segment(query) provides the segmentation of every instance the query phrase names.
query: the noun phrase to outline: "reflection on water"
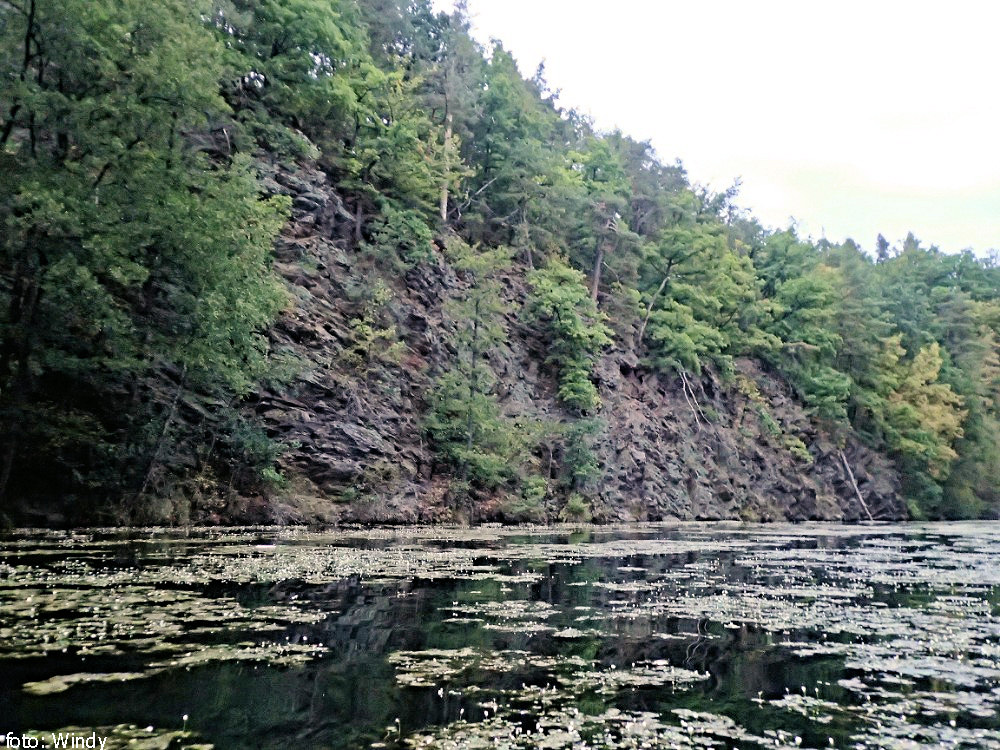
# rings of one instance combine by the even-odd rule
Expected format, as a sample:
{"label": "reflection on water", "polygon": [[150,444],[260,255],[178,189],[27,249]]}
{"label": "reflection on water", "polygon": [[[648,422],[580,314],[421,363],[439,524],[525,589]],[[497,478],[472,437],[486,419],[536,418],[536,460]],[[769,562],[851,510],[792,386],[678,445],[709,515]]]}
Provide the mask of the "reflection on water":
{"label": "reflection on water", "polygon": [[19,533],[0,542],[0,732],[95,731],[113,747],[352,748],[914,747],[920,745],[1000,749],[1000,524],[936,524],[853,527],[828,525],[643,524],[610,528],[345,530],[329,533],[274,529],[57,533]]}

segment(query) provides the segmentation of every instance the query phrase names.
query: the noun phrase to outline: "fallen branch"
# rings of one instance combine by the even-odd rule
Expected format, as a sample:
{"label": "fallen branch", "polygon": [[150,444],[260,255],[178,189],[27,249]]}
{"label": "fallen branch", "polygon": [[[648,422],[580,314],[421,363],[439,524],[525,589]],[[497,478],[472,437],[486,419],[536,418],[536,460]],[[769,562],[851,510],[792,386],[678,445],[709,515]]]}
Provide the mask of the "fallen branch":
{"label": "fallen branch", "polygon": [[680,375],[682,383],[682,392],[695,419],[696,425],[701,426],[701,420],[708,421],[698,402],[697,398],[684,372],[681,370]]}
{"label": "fallen branch", "polygon": [[697,411],[697,415],[699,415],[704,421],[708,422],[708,420],[700,406],[695,393],[685,373],[681,371],[682,386],[690,395],[690,399],[689,403],[693,403],[694,407]]}
{"label": "fallen branch", "polygon": [[857,497],[871,522],[875,520],[866,503],[860,491],[853,472],[849,464],[843,451],[840,451],[839,453],[849,478],[851,482]]}

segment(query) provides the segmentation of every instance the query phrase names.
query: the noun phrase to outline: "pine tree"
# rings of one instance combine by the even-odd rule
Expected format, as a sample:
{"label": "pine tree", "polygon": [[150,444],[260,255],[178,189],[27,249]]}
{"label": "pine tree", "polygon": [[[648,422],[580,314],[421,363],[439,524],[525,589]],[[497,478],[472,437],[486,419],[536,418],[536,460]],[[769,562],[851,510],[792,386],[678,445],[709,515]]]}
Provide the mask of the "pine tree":
{"label": "pine tree", "polygon": [[580,413],[592,413],[600,407],[600,398],[591,377],[594,360],[603,348],[611,343],[611,333],[586,286],[584,275],[556,257],[544,268],[528,274],[531,293],[526,310],[529,319],[542,325],[547,329],[550,342],[547,362],[555,366],[559,379],[558,396],[563,403]]}
{"label": "pine tree", "polygon": [[446,251],[454,265],[465,277],[468,287],[464,294],[448,303],[447,313],[455,330],[451,342],[457,353],[450,369],[440,374],[435,383],[430,411],[427,420],[427,430],[439,455],[454,468],[460,479],[488,489],[500,487],[514,477],[518,462],[515,458],[522,449],[516,427],[512,421],[502,416],[494,392],[496,378],[489,363],[489,357],[506,339],[505,315],[509,309],[502,297],[497,275],[510,265],[510,255],[506,249],[482,251],[469,246],[456,237],[449,237]]}

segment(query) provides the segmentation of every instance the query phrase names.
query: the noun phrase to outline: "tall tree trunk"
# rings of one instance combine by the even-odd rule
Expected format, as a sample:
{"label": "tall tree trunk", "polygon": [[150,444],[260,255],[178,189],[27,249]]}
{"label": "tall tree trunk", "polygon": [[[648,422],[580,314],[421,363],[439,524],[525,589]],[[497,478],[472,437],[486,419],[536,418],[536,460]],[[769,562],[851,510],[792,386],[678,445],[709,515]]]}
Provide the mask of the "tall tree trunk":
{"label": "tall tree trunk", "polygon": [[[32,60],[31,47],[34,35],[36,4],[35,0],[29,0],[23,47],[23,57],[20,78],[22,82],[26,80],[28,71]],[[16,122],[17,116],[22,106],[19,101],[11,107],[8,118],[0,135],[0,147],[4,146],[10,137]]]}
{"label": "tall tree trunk", "polygon": [[360,246],[363,238],[362,233],[362,224],[363,218],[362,199],[360,195],[359,195],[356,200],[354,220],[354,230],[355,250]]}
{"label": "tall tree trunk", "polygon": [[645,331],[653,308],[658,298],[662,293],[666,287],[671,277],[673,261],[669,261],[666,273],[651,299],[648,305],[638,333],[636,345],[640,346],[643,340]]}
{"label": "tall tree trunk", "polygon": [[451,140],[453,132],[453,118],[452,113],[448,110],[445,120],[444,145],[443,151],[444,171],[444,175],[440,191],[439,208],[439,212],[442,223],[447,223],[447,210],[449,193],[450,173],[450,154]]}
{"label": "tall tree trunk", "polygon": [[[598,299],[600,285],[606,251],[609,247],[609,242],[599,242],[592,274],[591,298],[596,303]],[[614,241],[614,247],[610,248],[613,253],[617,253],[620,245],[621,239],[617,234],[617,230],[615,228]]]}
{"label": "tall tree trunk", "polygon": [[605,250],[604,244],[600,242],[597,252],[592,273],[591,296],[592,300],[596,303],[598,298],[600,284]]}

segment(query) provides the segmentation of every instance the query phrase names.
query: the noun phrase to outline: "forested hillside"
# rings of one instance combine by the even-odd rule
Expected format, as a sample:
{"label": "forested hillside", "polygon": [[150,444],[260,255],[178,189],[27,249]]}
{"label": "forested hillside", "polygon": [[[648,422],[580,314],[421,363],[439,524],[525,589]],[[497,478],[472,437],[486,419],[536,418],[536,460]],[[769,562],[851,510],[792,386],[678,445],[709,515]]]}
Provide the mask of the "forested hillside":
{"label": "forested hillside", "polygon": [[[532,520],[691,517],[977,517],[1000,512],[1000,268],[992,254],[945,254],[909,235],[899,246],[878,237],[876,253],[765,228],[739,207],[737,191],[714,194],[690,182],[681,163],[662,164],[649,143],[595,130],[584,117],[561,108],[540,72],[526,80],[500,42],[484,50],[472,40],[464,16],[435,14],[425,0],[0,0],[0,514],[17,521],[185,522],[190,519]],[[766,506],[773,493],[813,499],[794,513]]]}

